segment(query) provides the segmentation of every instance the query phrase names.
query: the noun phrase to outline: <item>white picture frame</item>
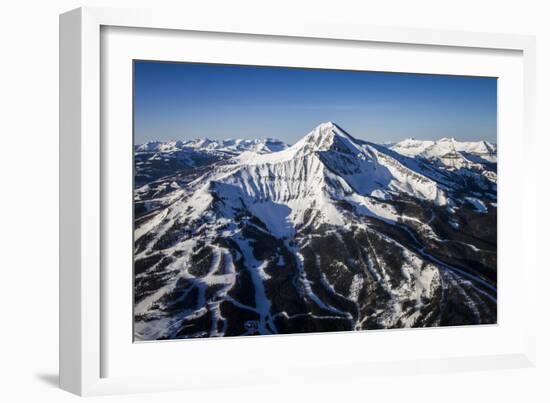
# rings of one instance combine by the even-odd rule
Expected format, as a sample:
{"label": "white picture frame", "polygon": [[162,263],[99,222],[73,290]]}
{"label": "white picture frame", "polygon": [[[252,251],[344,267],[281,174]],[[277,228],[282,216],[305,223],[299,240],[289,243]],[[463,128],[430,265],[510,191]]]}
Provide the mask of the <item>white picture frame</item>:
{"label": "white picture frame", "polygon": [[[535,190],[536,176],[523,177],[501,165],[501,157],[506,164],[506,150],[519,147],[523,161],[529,161],[535,150],[533,127],[535,79],[535,41],[530,36],[373,27],[303,20],[274,21],[218,20],[147,10],[124,10],[97,8],[81,8],[61,15],[60,20],[60,384],[63,389],[81,395],[125,393],[275,382],[294,382],[298,373],[301,381],[366,376],[376,373],[399,374],[533,366],[535,361],[534,329],[536,262],[536,219],[532,193],[505,191],[519,185]],[[142,38],[138,48],[126,47],[122,37],[108,42],[110,49],[120,50],[117,57],[133,58],[132,51],[122,52],[123,48],[136,49],[139,54],[153,54],[151,44],[158,44],[155,58],[172,57],[174,42],[180,40],[177,33],[192,32],[195,37],[215,33],[217,42],[239,35],[272,42],[299,41],[302,47],[312,40],[331,41],[323,45],[337,49],[348,44],[373,44],[417,47],[433,65],[430,73],[491,73],[492,68],[501,69],[506,84],[499,100],[499,137],[504,131],[509,147],[499,145],[499,228],[502,216],[517,206],[515,223],[502,222],[508,230],[502,237],[499,229],[499,266],[515,262],[522,269],[514,291],[521,295],[523,314],[501,322],[501,302],[505,307],[510,294],[499,275],[499,324],[476,333],[480,338],[504,340],[492,350],[469,349],[468,343],[454,350],[435,349],[433,354],[420,354],[400,357],[398,349],[393,355],[366,358],[359,355],[341,359],[336,355],[319,358],[309,346],[317,344],[354,346],[368,339],[382,344],[407,338],[415,343],[440,343],[444,338],[467,339],[472,333],[471,327],[462,328],[380,332],[365,332],[361,335],[340,334],[238,338],[227,340],[181,341],[133,345],[130,334],[124,333],[131,321],[131,309],[125,326],[115,326],[125,320],[116,312],[126,312],[128,292],[124,290],[121,305],[114,307],[109,296],[115,284],[124,284],[124,277],[113,277],[107,272],[109,247],[105,240],[105,219],[121,231],[132,231],[112,214],[105,218],[105,210],[113,211],[107,194],[113,191],[106,178],[115,173],[108,170],[110,150],[124,150],[128,140],[115,141],[108,110],[104,110],[107,98],[109,107],[119,108],[116,99],[104,94],[127,95],[124,89],[101,75],[116,74],[118,64],[110,64],[101,59],[114,55],[104,49],[107,43],[101,34],[116,26],[123,37],[133,36],[138,28],[171,35]],[[270,364],[236,364],[229,377],[222,367],[215,373],[200,356],[222,354],[238,362],[240,355],[258,355],[271,350]],[[495,59],[465,67],[455,66],[462,50],[484,57],[485,53],[495,53]],[[167,370],[155,374],[147,364],[141,371],[131,361],[135,353],[148,360],[163,360]],[[429,50],[449,53],[449,61],[439,63]],[[518,242],[514,252],[501,248],[501,238],[506,242]],[[249,61],[260,60],[260,54],[243,55],[244,49],[234,52]],[[501,209],[501,194],[508,195],[509,207]],[[282,358],[280,352],[289,347],[295,354]],[[510,60],[497,56],[507,52],[515,54]],[[122,131],[127,130],[128,123],[120,116]],[[129,363],[111,370],[111,363]],[[503,64],[485,69],[483,63]],[[188,358],[170,362],[170,356]],[[505,120],[512,115],[513,110],[517,113],[513,120]],[[381,64],[373,68],[392,69]],[[504,254],[516,254],[504,261]],[[395,64],[404,56],[395,55]],[[128,110],[122,100],[121,111]],[[259,63],[274,63],[266,58]],[[124,178],[124,171],[115,176]]]}

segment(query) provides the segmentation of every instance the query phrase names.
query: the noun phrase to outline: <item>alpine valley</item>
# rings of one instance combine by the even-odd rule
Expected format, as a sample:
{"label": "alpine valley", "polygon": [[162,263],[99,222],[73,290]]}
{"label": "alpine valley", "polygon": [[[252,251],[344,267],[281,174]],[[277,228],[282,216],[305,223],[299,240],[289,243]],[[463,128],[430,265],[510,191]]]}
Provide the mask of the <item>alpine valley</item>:
{"label": "alpine valley", "polygon": [[454,139],[427,141],[409,139],[393,144],[377,144],[354,138],[333,122],[321,124],[291,147],[277,140],[198,140],[146,143],[135,147],[134,230],[134,339],[139,340],[168,339],[464,325],[495,324],[497,319],[497,145],[486,142],[460,142]]}

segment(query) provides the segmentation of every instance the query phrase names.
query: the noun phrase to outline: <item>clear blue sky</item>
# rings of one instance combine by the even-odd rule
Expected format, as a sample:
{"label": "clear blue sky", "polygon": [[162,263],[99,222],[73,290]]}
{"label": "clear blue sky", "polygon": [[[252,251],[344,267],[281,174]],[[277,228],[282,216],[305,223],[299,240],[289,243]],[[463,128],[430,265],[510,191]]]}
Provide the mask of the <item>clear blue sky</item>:
{"label": "clear blue sky", "polygon": [[493,78],[326,70],[182,63],[171,63],[136,61],[134,68],[134,127],[136,145],[151,140],[185,139],[207,137],[212,139],[233,138],[258,138],[273,137],[292,144],[321,122],[334,121],[353,136],[378,143],[400,140],[409,137],[428,140],[451,136],[461,140],[488,140],[496,143],[496,118],[497,80]]}

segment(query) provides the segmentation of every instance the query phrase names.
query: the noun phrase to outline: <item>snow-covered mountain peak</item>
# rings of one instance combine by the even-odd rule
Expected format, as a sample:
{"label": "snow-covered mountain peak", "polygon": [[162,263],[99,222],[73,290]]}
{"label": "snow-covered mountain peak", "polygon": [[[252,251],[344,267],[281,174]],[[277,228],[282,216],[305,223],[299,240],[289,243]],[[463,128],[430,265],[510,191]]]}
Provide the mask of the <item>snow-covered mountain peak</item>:
{"label": "snow-covered mountain peak", "polygon": [[[293,222],[301,222],[305,213],[315,205],[332,212],[335,203],[343,200],[347,203],[358,203],[372,213],[364,204],[370,204],[371,196],[380,199],[391,198],[390,194],[404,193],[442,205],[447,201],[444,190],[413,161],[409,161],[385,148],[354,138],[333,122],[327,122],[316,127],[291,147],[283,151],[265,154],[250,152],[243,153],[234,158],[229,172],[224,166],[220,168],[221,177],[215,181],[231,185],[230,190],[241,189],[242,199],[256,202],[266,200],[278,203],[288,204],[290,200],[299,200],[300,206],[289,206],[293,212]],[[336,214],[329,214],[328,222],[337,222],[340,216]],[[377,213],[387,217],[387,211]]]}
{"label": "snow-covered mountain peak", "polygon": [[318,144],[322,143],[328,139],[332,140],[335,136],[340,137],[351,137],[347,133],[336,124],[333,122],[329,121],[320,124],[304,137],[309,142],[313,142]]}
{"label": "snow-covered mountain peak", "polygon": [[314,130],[325,131],[339,130],[341,131],[342,130],[336,123],[331,121],[326,121],[328,122],[323,122],[318,125]]}
{"label": "snow-covered mountain peak", "polygon": [[323,151],[334,150],[337,148],[358,152],[355,140],[351,136],[335,123],[329,121],[329,122],[322,123],[316,127],[304,137],[292,146],[290,149],[294,151],[296,155],[303,155]]}
{"label": "snow-covered mountain peak", "polygon": [[[340,149],[345,142],[349,143],[348,148],[356,148],[352,143],[354,139],[336,124],[332,122],[326,122],[320,124],[290,147],[280,149],[270,153],[258,153],[253,148],[235,157],[234,161],[239,163],[254,164],[271,164],[288,161],[297,157],[304,157],[319,152],[333,150],[340,144]],[[354,151],[360,152],[358,149]]]}

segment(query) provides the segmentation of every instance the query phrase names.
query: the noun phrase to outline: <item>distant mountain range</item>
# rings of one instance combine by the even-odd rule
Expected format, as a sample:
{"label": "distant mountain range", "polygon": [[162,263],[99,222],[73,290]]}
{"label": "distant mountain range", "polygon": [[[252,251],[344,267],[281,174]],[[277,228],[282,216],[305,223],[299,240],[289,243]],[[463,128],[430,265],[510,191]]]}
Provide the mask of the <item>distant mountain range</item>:
{"label": "distant mountain range", "polygon": [[135,146],[136,173],[135,178],[136,185],[140,185],[163,176],[173,174],[176,170],[191,169],[218,161],[231,158],[245,151],[253,151],[259,153],[267,153],[276,152],[288,148],[288,145],[278,140],[272,139],[251,140],[235,139],[217,140],[203,139],[179,140],[163,142],[153,141]]}
{"label": "distant mountain range", "polygon": [[185,150],[192,150],[233,155],[239,154],[244,151],[254,151],[260,153],[266,153],[280,151],[289,146],[279,140],[267,138],[269,139],[252,140],[242,139],[211,140],[209,139],[179,140],[163,142],[157,141],[148,142],[135,147],[136,152],[173,152]]}
{"label": "distant mountain range", "polygon": [[485,142],[461,142],[451,139],[424,141],[409,139],[387,146],[356,139],[332,122],[321,124],[291,147],[277,140],[200,140],[146,143],[135,147],[135,287],[135,338],[141,340],[437,326],[496,323],[496,217],[497,145]]}
{"label": "distant mountain range", "polygon": [[[390,148],[399,153],[407,156],[423,158],[435,163],[451,169],[457,169],[464,168],[472,170],[482,171],[491,166],[490,172],[496,171],[497,157],[497,145],[486,141],[470,142],[462,142],[458,141],[453,138],[445,138],[435,141],[417,140],[410,138],[394,144]],[[496,181],[496,173],[492,176]]]}

